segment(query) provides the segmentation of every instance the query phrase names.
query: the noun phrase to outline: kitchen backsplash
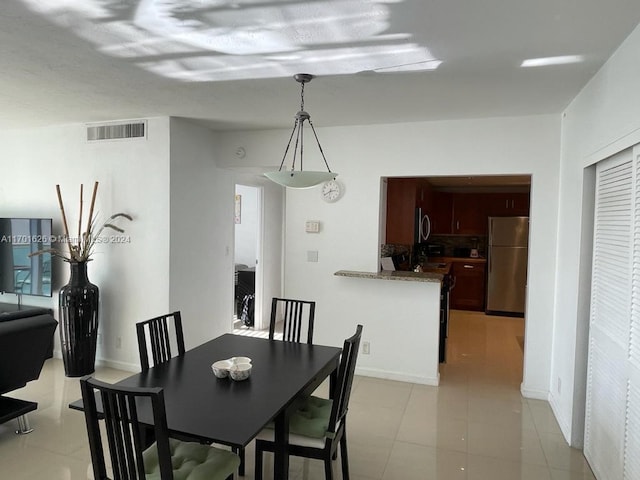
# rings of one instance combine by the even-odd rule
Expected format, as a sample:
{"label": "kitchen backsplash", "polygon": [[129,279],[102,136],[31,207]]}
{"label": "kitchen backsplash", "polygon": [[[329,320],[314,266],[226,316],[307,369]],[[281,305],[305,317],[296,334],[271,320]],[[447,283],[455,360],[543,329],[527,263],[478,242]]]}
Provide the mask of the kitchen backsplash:
{"label": "kitchen backsplash", "polygon": [[[471,249],[477,248],[480,257],[486,257],[487,249],[487,236],[443,235],[432,235],[426,243],[430,245],[441,245],[443,249],[443,256],[452,257],[469,257]],[[380,257],[387,257],[397,255],[408,255],[412,256],[414,262],[426,261],[425,249],[420,246],[414,249],[414,246],[393,244],[383,244],[381,246]]]}
{"label": "kitchen backsplash", "polygon": [[477,248],[480,256],[485,258],[487,250],[487,235],[474,236],[456,235],[431,235],[427,243],[442,245],[444,249],[444,256],[469,256],[467,255],[456,255],[456,253]]}

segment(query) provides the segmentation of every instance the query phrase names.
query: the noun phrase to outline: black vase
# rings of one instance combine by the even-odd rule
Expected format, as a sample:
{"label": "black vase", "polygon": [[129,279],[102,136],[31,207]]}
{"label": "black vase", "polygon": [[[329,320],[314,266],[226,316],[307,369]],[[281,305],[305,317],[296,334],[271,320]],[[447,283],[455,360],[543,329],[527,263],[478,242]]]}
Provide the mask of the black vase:
{"label": "black vase", "polygon": [[68,284],[61,288],[59,295],[59,311],[61,348],[66,376],[71,377],[78,377],[93,373],[95,369],[95,362],[98,328],[99,288],[90,282],[87,276],[87,262],[70,262],[71,276]]}

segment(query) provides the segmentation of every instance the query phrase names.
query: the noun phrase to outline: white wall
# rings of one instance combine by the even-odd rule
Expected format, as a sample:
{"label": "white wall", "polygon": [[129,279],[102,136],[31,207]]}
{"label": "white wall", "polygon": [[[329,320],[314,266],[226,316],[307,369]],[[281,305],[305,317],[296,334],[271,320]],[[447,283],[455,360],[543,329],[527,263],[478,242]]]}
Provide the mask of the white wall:
{"label": "white wall", "polygon": [[255,267],[257,258],[258,232],[259,226],[258,197],[261,192],[258,187],[254,187],[243,185],[235,185],[235,194],[241,196],[241,222],[235,225],[235,251],[234,253],[235,263],[244,264],[250,267]]}
{"label": "white wall", "polygon": [[[318,134],[332,169],[340,174],[338,178],[345,186],[344,198],[333,204],[326,204],[320,198],[318,189],[286,191],[285,277],[285,296],[318,300],[316,336],[318,342],[338,345],[360,322],[364,324],[364,339],[371,342],[371,355],[359,357],[359,369],[397,378],[405,371],[415,381],[430,381],[425,372],[409,372],[414,365],[420,364],[424,348],[424,335],[420,335],[424,309],[432,309],[412,287],[376,281],[338,278],[332,274],[339,269],[374,271],[378,270],[380,195],[380,176],[515,174],[532,174],[529,289],[527,304],[525,368],[522,390],[528,395],[547,399],[549,390],[553,318],[560,138],[560,119],[555,115],[516,118],[488,119],[351,127],[319,128]],[[288,137],[286,130],[221,133],[218,158],[221,166],[278,166]],[[322,225],[320,234],[304,233],[304,220],[319,220]],[[305,164],[308,169],[321,168],[312,155],[313,147],[305,148]],[[316,249],[319,253],[319,263],[307,263],[305,253]],[[246,158],[238,159],[235,153],[239,146],[246,150]],[[378,293],[374,301],[370,301],[372,288]],[[397,360],[400,352],[404,361],[399,369]],[[400,339],[388,332],[404,332]],[[397,289],[407,287],[403,294]]]}
{"label": "white wall", "polygon": [[[87,206],[94,180],[100,181],[96,210],[103,219],[117,212],[128,212],[134,217],[133,222],[122,222],[131,243],[99,245],[89,267],[89,279],[100,287],[100,330],[103,340],[98,352],[98,359],[123,368],[138,368],[139,363],[134,323],[168,307],[169,281],[169,156],[168,143],[169,121],[165,118],[148,120],[148,138],[144,140],[109,141],[90,143],[86,142],[86,128],[83,124],[26,130],[0,132],[0,167],[3,173],[0,183],[0,216],[52,217],[54,221],[54,233],[62,234],[62,226],[55,189],[55,184],[60,184],[70,225],[77,225],[79,185],[84,184]],[[54,263],[54,298],[24,297],[24,303],[52,307],[57,314],[57,296],[59,288],[68,281],[68,266],[60,261]],[[15,297],[8,295],[0,301],[15,302]],[[121,348],[116,348],[117,337],[121,337]]]}
{"label": "white wall", "polygon": [[181,119],[172,118],[170,136],[171,140],[170,199],[170,306],[172,310],[181,310],[186,346],[191,348],[231,330],[233,321],[233,233],[234,189],[233,178],[229,171],[217,168],[214,155],[216,138],[211,131]]}
{"label": "white wall", "polygon": [[640,141],[640,27],[638,27],[574,100],[565,112],[562,125],[562,163],[560,183],[560,203],[558,237],[557,289],[553,335],[552,391],[550,401],[565,436],[574,445],[581,446],[584,424],[585,366],[586,362],[585,339],[588,328],[591,240],[584,232],[592,226],[593,198],[592,168],[587,167]]}

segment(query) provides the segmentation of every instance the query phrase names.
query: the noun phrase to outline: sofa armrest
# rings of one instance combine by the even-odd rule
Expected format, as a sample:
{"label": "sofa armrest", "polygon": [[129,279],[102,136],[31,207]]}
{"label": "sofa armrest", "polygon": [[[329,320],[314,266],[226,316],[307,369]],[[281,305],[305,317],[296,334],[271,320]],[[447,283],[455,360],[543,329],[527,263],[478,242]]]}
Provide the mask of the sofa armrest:
{"label": "sofa armrest", "polygon": [[28,382],[38,378],[50,347],[53,335],[58,323],[49,313],[35,316],[0,322],[0,394],[22,387]]}

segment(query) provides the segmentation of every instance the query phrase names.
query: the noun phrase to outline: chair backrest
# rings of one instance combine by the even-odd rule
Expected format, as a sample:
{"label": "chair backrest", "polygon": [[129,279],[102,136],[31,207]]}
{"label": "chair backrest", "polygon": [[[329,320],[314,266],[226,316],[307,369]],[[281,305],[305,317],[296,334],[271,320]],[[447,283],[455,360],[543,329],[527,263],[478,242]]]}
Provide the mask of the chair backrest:
{"label": "chair backrest", "polygon": [[[149,340],[149,346],[151,349],[153,364],[151,366],[168,361],[172,356],[172,346],[179,356],[185,354],[185,346],[180,312],[177,311],[172,313],[156,317],[136,324],[137,335],[141,366],[143,371],[148,370],[150,366],[148,353],[147,336]],[[169,323],[173,320],[173,326]]]}
{"label": "chair backrest", "polygon": [[96,396],[101,400],[107,440],[107,450],[114,479],[139,480],[146,479],[143,460],[144,440],[138,418],[138,408],[144,402],[150,403],[153,414],[154,430],[160,475],[160,480],[173,480],[173,474],[163,391],[161,388],[138,388],[116,387],[87,376],[80,380],[84,411],[94,475],[95,480],[107,480],[107,466],[100,428]]}
{"label": "chair backrest", "polygon": [[348,407],[354,375],[357,358],[363,329],[362,325],[358,325],[355,334],[344,341],[336,384],[334,385],[332,410],[330,417],[328,430],[332,432],[336,432],[336,426],[346,415]]}
{"label": "chair backrest", "polygon": [[313,344],[313,334],[315,311],[315,301],[306,301],[273,297],[269,330],[269,339],[273,340],[275,337],[275,332],[276,324],[279,320],[283,320],[283,325],[282,340],[285,341],[301,343],[301,339],[306,328],[306,343]]}

